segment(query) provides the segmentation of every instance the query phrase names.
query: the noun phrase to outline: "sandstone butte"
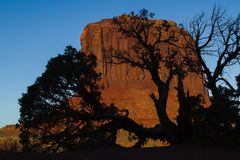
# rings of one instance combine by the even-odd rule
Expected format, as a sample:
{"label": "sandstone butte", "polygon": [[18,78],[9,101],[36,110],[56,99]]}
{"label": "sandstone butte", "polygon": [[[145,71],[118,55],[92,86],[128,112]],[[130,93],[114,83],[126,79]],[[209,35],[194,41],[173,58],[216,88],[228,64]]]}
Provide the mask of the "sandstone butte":
{"label": "sandstone butte", "polygon": [[[102,99],[104,103],[109,104],[113,103],[120,109],[124,108],[129,110],[129,116],[137,122],[147,127],[155,126],[159,122],[153,102],[149,96],[152,92],[156,92],[156,88],[153,83],[150,76],[147,72],[137,68],[134,68],[127,64],[122,64],[118,65],[107,63],[108,52],[105,52],[110,49],[118,49],[121,51],[128,51],[131,43],[131,38],[124,38],[113,23],[113,19],[105,19],[98,22],[89,24],[85,28],[80,38],[82,51],[86,53],[93,53],[97,58],[98,63],[97,70],[102,73],[102,82],[105,88],[102,93]],[[189,91],[190,95],[202,94],[205,102],[208,102],[208,94],[206,89],[204,86],[204,82],[203,77],[194,73],[189,73],[184,80],[184,88],[186,92]],[[167,112],[171,119],[174,121],[177,115],[178,107],[177,92],[175,88],[177,85],[177,80],[175,76],[171,83],[169,96],[167,104]],[[167,21],[172,29],[178,31],[182,30],[172,21]],[[162,20],[153,20],[160,23],[164,22]],[[163,75],[167,71],[161,71]],[[179,42],[181,46],[181,42]]]}

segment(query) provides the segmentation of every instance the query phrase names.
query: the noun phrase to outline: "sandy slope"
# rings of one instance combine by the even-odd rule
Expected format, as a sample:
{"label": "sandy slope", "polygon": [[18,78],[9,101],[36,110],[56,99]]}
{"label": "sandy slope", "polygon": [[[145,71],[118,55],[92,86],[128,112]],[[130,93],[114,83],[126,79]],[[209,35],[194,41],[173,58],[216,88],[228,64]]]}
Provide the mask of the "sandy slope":
{"label": "sandy slope", "polygon": [[84,149],[79,151],[62,153],[58,154],[45,154],[23,153],[0,153],[0,160],[73,160],[77,159],[82,160],[166,160],[224,160],[240,160],[240,150],[232,150],[224,148],[212,147],[196,145],[180,145],[176,146],[155,148],[127,149],[115,147],[103,147],[91,149]]}

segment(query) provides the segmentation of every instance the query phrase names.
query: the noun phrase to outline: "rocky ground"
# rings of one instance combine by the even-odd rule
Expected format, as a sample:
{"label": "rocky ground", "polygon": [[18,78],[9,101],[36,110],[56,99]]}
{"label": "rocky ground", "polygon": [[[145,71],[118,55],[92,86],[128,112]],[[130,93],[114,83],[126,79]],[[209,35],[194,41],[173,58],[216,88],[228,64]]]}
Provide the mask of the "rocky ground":
{"label": "rocky ground", "polygon": [[129,149],[117,147],[104,147],[83,149],[78,151],[70,152],[55,154],[46,154],[24,153],[12,153],[0,152],[0,160],[73,160],[77,159],[84,160],[146,160],[166,160],[164,159],[171,160],[216,160],[240,160],[240,150],[236,149],[231,149],[216,147],[203,146],[199,145],[186,144],[184,145],[180,145],[176,146],[153,148]]}

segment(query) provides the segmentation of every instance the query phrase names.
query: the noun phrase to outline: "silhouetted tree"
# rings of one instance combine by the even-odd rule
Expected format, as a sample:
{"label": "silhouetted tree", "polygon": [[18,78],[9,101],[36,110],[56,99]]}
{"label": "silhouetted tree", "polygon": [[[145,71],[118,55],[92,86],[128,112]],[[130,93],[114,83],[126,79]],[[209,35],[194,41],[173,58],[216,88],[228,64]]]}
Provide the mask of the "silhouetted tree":
{"label": "silhouetted tree", "polygon": [[120,110],[113,105],[108,106],[101,102],[101,89],[103,88],[99,83],[101,75],[95,71],[96,63],[96,57],[92,54],[87,55],[78,51],[70,46],[65,49],[65,53],[49,60],[46,70],[41,76],[37,78],[34,84],[28,87],[27,92],[23,94],[19,101],[20,107],[20,117],[18,125],[20,129],[20,141],[23,146],[23,151],[53,152],[78,149],[79,147],[88,145],[109,144],[114,144],[116,140],[116,134],[118,129],[124,129],[134,134],[138,137],[139,141],[135,146],[140,146],[149,137],[156,138],[164,140],[163,135],[159,137],[158,132],[163,132],[161,128],[156,131],[155,128],[146,128],[138,124],[133,120],[128,117],[128,110]]}
{"label": "silhouetted tree", "polygon": [[[207,109],[201,111],[202,115],[201,119],[202,121],[202,128],[196,127],[203,132],[206,132],[205,137],[213,138],[220,139],[224,136],[222,135],[227,135],[229,131],[233,130],[235,124],[239,119],[239,111],[238,113],[239,106],[232,105],[232,98],[236,91],[225,77],[225,71],[228,66],[236,65],[239,63],[240,53],[240,16],[238,16],[234,19],[226,17],[225,11],[219,7],[214,7],[211,16],[208,17],[203,13],[196,16],[192,19],[186,29],[193,39],[185,38],[186,44],[185,48],[186,52],[195,52],[199,60],[194,62],[188,63],[191,66],[197,65],[202,67],[195,71],[204,75],[205,81],[206,86],[210,92],[211,100],[211,106]],[[224,85],[224,87],[218,85],[220,84]],[[215,65],[213,68],[213,64]]]}
{"label": "silhouetted tree", "polygon": [[[150,73],[152,79],[159,93],[156,96],[153,92],[150,96],[154,103],[160,123],[158,126],[165,129],[163,133],[159,132],[159,136],[164,137],[169,143],[174,144],[178,143],[182,135],[191,130],[190,123],[190,114],[187,113],[187,104],[190,99],[185,93],[182,82],[184,78],[189,71],[187,71],[184,58],[179,58],[180,53],[180,49],[177,44],[180,37],[177,37],[177,31],[170,28],[171,26],[168,21],[164,21],[160,22],[152,19],[154,15],[153,13],[149,13],[145,8],[137,14],[133,12],[127,15],[126,14],[119,17],[114,18],[114,22],[124,37],[130,38],[133,44],[128,51],[112,50],[110,51],[113,52],[110,57],[111,63],[118,64],[125,63],[129,64],[133,67],[136,67],[144,70]],[[182,124],[180,126],[174,123],[169,117],[166,112],[170,83],[175,75],[178,76],[178,88],[177,86],[180,108],[179,117],[178,122]],[[189,128],[184,127],[185,123],[189,123]],[[183,132],[180,135],[179,126]],[[165,74],[160,74],[163,69]]]}
{"label": "silhouetted tree", "polygon": [[[226,137],[229,131],[233,130],[234,126],[239,120],[239,106],[233,104],[232,98],[236,91],[228,81],[224,77],[224,72],[227,67],[239,63],[240,53],[239,40],[240,42],[240,19],[239,15],[236,19],[227,19],[223,10],[215,7],[210,18],[205,18],[204,14],[194,17],[189,26],[187,31],[181,30],[182,35],[177,36],[176,31],[170,29],[169,23],[166,20],[159,24],[156,20],[152,20],[154,14],[144,9],[138,14],[133,13],[115,18],[114,21],[121,33],[126,37],[131,38],[134,43],[128,52],[118,50],[111,54],[111,61],[116,64],[127,63],[134,67],[137,67],[150,73],[152,79],[158,90],[158,95],[150,95],[155,105],[161,126],[164,128],[167,141],[171,143],[177,143],[187,137],[191,137],[192,133],[192,125],[200,131],[206,132],[205,136],[221,139],[222,135]],[[205,78],[205,84],[211,93],[211,105],[206,110],[202,105],[201,95],[191,97],[184,89],[182,81],[189,72],[194,72],[198,73]],[[169,85],[174,75],[178,76],[178,86],[177,86],[179,105],[179,110],[177,120],[177,124],[171,121],[166,112],[166,104],[168,97]],[[204,59],[205,56],[212,56],[213,61],[216,60],[216,65],[212,72]],[[185,49],[186,55],[180,60],[178,56]],[[169,74],[161,75],[161,70],[167,70]],[[220,82],[224,82],[227,88],[219,86]],[[183,46],[179,46],[177,42],[180,38]],[[168,49],[164,51],[164,45]],[[194,54],[198,58],[193,58]]]}
{"label": "silhouetted tree", "polygon": [[239,95],[240,97],[240,75],[238,75],[237,77],[236,75],[237,88],[237,95]]}
{"label": "silhouetted tree", "polygon": [[111,120],[116,114],[123,117],[127,116],[124,110],[118,110],[114,105],[108,106],[101,102],[101,91],[102,87],[99,83],[101,75],[95,71],[96,63],[96,57],[91,54],[87,55],[78,51],[70,46],[65,49],[65,54],[50,59],[46,67],[46,71],[39,77],[36,80],[34,84],[28,87],[27,92],[23,94],[19,100],[21,116],[19,120],[21,144],[23,144],[24,150],[47,151],[51,151],[72,150],[78,148],[84,144],[115,143],[116,135],[116,130],[113,125],[110,125]]}

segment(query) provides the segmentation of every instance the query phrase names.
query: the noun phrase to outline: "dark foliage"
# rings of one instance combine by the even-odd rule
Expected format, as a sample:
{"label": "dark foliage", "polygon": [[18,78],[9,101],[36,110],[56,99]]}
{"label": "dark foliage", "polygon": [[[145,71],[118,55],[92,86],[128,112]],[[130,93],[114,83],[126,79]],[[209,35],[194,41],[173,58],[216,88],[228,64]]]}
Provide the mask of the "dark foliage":
{"label": "dark foliage", "polygon": [[84,144],[115,143],[116,131],[113,126],[109,125],[110,119],[103,116],[104,114],[113,116],[119,114],[120,112],[115,106],[107,106],[100,102],[101,98],[101,91],[102,87],[99,82],[101,75],[95,71],[96,63],[96,57],[91,54],[87,55],[78,51],[70,46],[65,49],[65,53],[54,58],[50,59],[46,67],[46,71],[36,80],[34,84],[28,87],[27,92],[23,94],[19,100],[21,116],[19,120],[21,144],[23,144],[24,150],[51,151],[72,150],[78,148]]}
{"label": "dark foliage", "polygon": [[[191,127],[190,108],[192,104],[193,97],[191,97],[184,91],[183,82],[186,75],[190,72],[190,68],[186,64],[185,59],[182,54],[178,43],[181,38],[181,34],[177,33],[177,31],[171,28],[171,24],[167,21],[158,21],[153,19],[154,14],[143,9],[137,14],[133,12],[127,15],[124,15],[114,18],[114,22],[124,37],[130,38],[133,44],[127,52],[116,50],[111,55],[111,63],[118,64],[125,63],[129,64],[133,67],[137,67],[146,71],[150,74],[158,92],[155,96],[154,92],[150,96],[154,103],[160,123],[158,126],[162,126],[164,132],[159,132],[159,137],[162,137],[170,143],[175,144],[179,143],[183,137],[188,138],[191,134]],[[178,77],[178,87],[177,85],[179,104],[179,114],[176,125],[169,117],[166,111],[167,107],[167,103],[170,85],[174,76]],[[163,70],[165,74],[161,74]],[[191,57],[191,54],[186,54]]]}
{"label": "dark foliage", "polygon": [[[211,104],[207,109],[201,108],[195,111],[194,127],[195,129],[195,136],[211,143],[217,143],[221,144],[228,143],[239,143],[239,141],[234,138],[238,137],[239,131],[238,123],[240,119],[239,114],[239,89],[236,90],[225,77],[227,67],[239,64],[240,52],[240,18],[239,16],[234,19],[226,17],[225,11],[219,7],[214,7],[211,16],[207,17],[204,13],[198,15],[194,17],[186,28],[193,39],[185,39],[187,42],[186,49],[191,50],[195,53],[199,61],[194,63],[189,63],[189,65],[198,64],[203,66],[194,72],[203,74],[205,78],[205,83],[211,97]],[[216,62],[214,68],[212,64],[214,60]],[[212,62],[206,60],[212,59]]]}
{"label": "dark foliage", "polygon": [[236,92],[226,87],[220,86],[219,85],[218,90],[220,93],[221,99],[219,99],[219,106],[211,106],[207,108],[200,107],[192,111],[193,117],[193,127],[194,139],[198,142],[211,144],[228,145],[240,145],[240,117],[239,113],[240,109],[239,93]]}
{"label": "dark foliage", "polygon": [[18,141],[9,137],[7,138],[2,141],[0,141],[0,153],[1,151],[6,152],[19,152],[21,151],[21,147]]}
{"label": "dark foliage", "polygon": [[[225,13],[221,8],[214,7],[211,17],[205,17],[204,13],[194,17],[187,28],[189,31],[181,31],[182,35],[176,35],[175,31],[171,30],[167,20],[158,25],[152,18],[154,14],[144,9],[137,14],[133,12],[129,15],[125,15],[115,18],[114,21],[123,35],[131,39],[135,42],[128,52],[116,51],[116,53],[111,55],[112,63],[118,64],[123,63],[127,63],[134,67],[143,69],[150,73],[152,79],[158,90],[158,97],[154,94],[150,95],[155,105],[159,119],[164,130],[163,138],[172,144],[185,142],[194,136],[197,140],[222,144],[229,143],[239,143],[233,138],[238,138],[239,129],[238,124],[240,119],[239,114],[239,102],[237,93],[240,90],[235,90],[224,76],[224,72],[228,66],[236,65],[239,61],[240,55],[240,35],[239,16],[235,19],[226,18]],[[203,107],[203,103],[201,95],[191,96],[185,91],[182,83],[185,77],[189,72],[193,72],[197,73],[201,76],[205,77],[205,84],[211,95],[211,105]],[[178,82],[177,90],[178,92],[179,110],[176,125],[172,122],[166,113],[166,103],[168,99],[169,85],[174,75],[177,76]],[[216,66],[211,70],[205,60],[206,57],[216,58]],[[183,49],[186,53],[182,60],[177,59],[177,55],[180,54]],[[160,73],[162,69],[168,70],[168,74],[163,78]],[[176,45],[180,38],[184,47]],[[163,50],[163,45],[168,46],[167,52]],[[192,59],[191,53],[194,53],[197,59]],[[218,86],[221,82],[225,86]],[[167,37],[165,33],[169,33]]]}

